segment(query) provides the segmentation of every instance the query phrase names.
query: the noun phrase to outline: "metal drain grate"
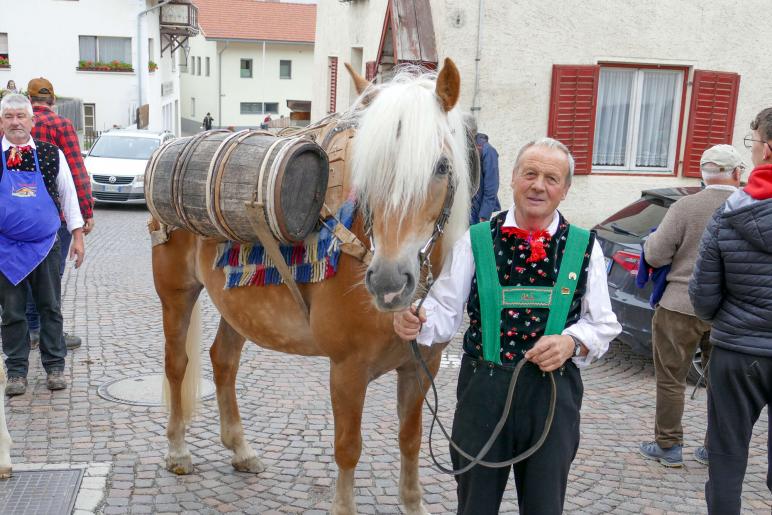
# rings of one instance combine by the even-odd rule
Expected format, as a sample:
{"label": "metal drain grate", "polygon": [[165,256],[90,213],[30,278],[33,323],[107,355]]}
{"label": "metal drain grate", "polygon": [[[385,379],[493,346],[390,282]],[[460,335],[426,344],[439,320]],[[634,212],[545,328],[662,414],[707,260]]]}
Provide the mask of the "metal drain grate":
{"label": "metal drain grate", "polygon": [[5,515],[68,515],[72,513],[77,495],[84,473],[83,469],[69,469],[64,470],[14,471],[10,479],[0,481],[0,511]]}

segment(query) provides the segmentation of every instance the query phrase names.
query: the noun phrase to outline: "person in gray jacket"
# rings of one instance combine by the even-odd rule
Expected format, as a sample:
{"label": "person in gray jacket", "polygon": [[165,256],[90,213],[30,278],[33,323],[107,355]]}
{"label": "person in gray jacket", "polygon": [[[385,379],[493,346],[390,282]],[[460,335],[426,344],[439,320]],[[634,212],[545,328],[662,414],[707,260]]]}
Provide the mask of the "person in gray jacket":
{"label": "person in gray jacket", "polygon": [[[731,195],[723,206],[716,211],[703,234],[699,256],[689,286],[689,294],[697,316],[712,323],[711,342],[714,346],[709,366],[708,407],[708,446],[710,450],[709,474],[705,489],[708,512],[716,514],[740,514],[741,496],[753,426],[772,397],[772,107],[760,112],[751,124],[752,133],[745,137],[745,145],[752,150],[752,159],[755,166],[745,188]],[[768,461],[772,465],[772,446],[768,427]],[[772,470],[768,470],[767,484],[772,492]],[[771,417],[767,423],[772,426],[772,410],[767,410]]]}

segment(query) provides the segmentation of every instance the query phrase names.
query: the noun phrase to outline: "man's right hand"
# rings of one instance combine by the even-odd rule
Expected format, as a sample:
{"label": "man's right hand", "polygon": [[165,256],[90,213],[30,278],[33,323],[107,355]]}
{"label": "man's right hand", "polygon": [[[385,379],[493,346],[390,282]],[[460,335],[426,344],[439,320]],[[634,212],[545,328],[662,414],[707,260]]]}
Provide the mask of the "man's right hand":
{"label": "man's right hand", "polygon": [[412,307],[403,311],[394,313],[393,320],[394,329],[398,336],[404,340],[409,341],[416,339],[420,331],[422,324],[426,322],[426,315],[425,311],[422,307],[418,315],[415,314],[415,308]]}

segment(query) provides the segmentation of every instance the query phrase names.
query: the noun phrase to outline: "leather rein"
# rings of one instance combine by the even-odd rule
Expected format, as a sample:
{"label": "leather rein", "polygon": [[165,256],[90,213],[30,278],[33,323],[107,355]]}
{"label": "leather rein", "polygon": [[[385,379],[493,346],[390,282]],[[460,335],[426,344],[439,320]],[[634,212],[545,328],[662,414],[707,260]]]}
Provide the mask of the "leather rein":
{"label": "leather rein", "polygon": [[[441,472],[452,475],[460,475],[479,465],[490,468],[505,468],[529,458],[542,446],[548,435],[554,418],[556,403],[556,385],[553,372],[549,372],[552,388],[549,408],[543,431],[537,442],[523,452],[508,460],[497,462],[486,461],[484,458],[502,431],[511,410],[518,377],[527,360],[521,359],[515,368],[509,383],[505,404],[498,422],[488,439],[476,456],[472,456],[455,443],[438,417],[439,400],[434,378],[420,352],[417,341],[413,339],[410,343],[416,362],[416,368],[420,367],[430,383],[434,401],[434,407],[424,394],[423,399],[432,414],[432,420],[429,433],[429,454],[436,468]],[[431,236],[418,253],[419,270],[426,269],[426,288],[415,308],[415,313],[419,312],[434,283],[430,258],[436,244],[443,234],[450,215],[455,193],[455,187],[451,168],[449,168],[446,195],[442,209],[437,219]],[[435,423],[439,428],[454,450],[470,462],[463,467],[455,470],[443,466],[438,460],[433,449],[433,435]],[[372,243],[372,217],[368,213],[365,226],[366,232]],[[416,376],[420,390],[425,391],[421,374],[417,369]]]}

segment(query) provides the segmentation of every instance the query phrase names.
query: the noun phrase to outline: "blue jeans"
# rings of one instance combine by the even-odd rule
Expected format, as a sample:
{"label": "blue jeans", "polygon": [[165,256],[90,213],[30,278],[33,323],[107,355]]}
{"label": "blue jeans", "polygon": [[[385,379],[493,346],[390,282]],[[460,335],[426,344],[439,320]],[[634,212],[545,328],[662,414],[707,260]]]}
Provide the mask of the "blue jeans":
{"label": "blue jeans", "polygon": [[[60,280],[63,275],[67,259],[72,238],[71,234],[68,230],[65,222],[63,222],[58,232],[58,238],[60,243],[61,259],[59,266]],[[28,284],[28,292],[26,310],[26,315],[29,331],[40,331],[40,317],[33,299],[31,289]]]}

